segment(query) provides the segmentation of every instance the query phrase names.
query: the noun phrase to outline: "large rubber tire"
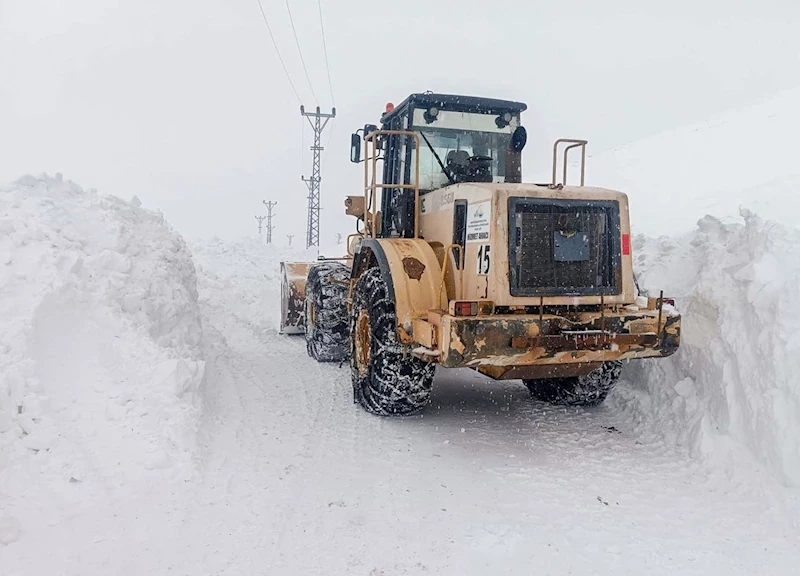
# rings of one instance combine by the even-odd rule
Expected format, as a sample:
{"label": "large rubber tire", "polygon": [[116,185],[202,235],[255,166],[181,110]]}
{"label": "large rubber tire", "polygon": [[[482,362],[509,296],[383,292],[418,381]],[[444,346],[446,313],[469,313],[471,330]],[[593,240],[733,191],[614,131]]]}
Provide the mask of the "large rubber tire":
{"label": "large rubber tire", "polygon": [[410,355],[397,340],[395,302],[388,296],[388,288],[378,268],[372,268],[363,273],[354,286],[350,317],[351,345],[351,370],[355,402],[372,414],[383,416],[400,416],[413,414],[421,410],[429,403],[435,368],[433,363],[426,362]]}
{"label": "large rubber tire", "polygon": [[342,264],[335,262],[323,262],[312,267],[307,277],[305,295],[305,335],[308,355],[320,362],[334,362],[346,359],[350,351],[347,305],[346,301],[349,287],[350,269]]}
{"label": "large rubber tire", "polygon": [[556,405],[585,406],[595,406],[601,404],[619,379],[622,365],[619,361],[608,362],[586,375],[577,377],[544,379],[531,379],[523,380],[534,398]]}

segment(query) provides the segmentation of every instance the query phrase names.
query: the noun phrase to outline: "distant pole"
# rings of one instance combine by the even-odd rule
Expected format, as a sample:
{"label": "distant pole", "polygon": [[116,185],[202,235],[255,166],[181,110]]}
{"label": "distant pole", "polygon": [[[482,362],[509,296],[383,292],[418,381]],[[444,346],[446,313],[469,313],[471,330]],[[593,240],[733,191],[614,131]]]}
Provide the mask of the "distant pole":
{"label": "distant pole", "polygon": [[306,112],[304,106],[300,106],[301,115],[307,118],[314,132],[314,143],[310,148],[313,152],[312,174],[310,178],[300,177],[306,183],[309,190],[308,203],[308,214],[306,247],[319,246],[319,223],[320,201],[320,158],[323,148],[321,144],[321,134],[331,118],[335,118],[336,109],[332,107],[332,112],[328,114],[321,113],[319,105],[314,113]]}
{"label": "distant pole", "polygon": [[337,245],[341,244],[342,242],[342,235],[341,233],[337,233]]}
{"label": "distant pole", "polygon": [[288,235],[287,236],[289,242],[289,246],[291,246],[294,235],[290,235],[292,234]]}
{"label": "distant pole", "polygon": [[267,233],[267,243],[270,244],[272,243],[272,232],[274,228],[272,224],[273,211],[273,207],[277,205],[277,202],[269,201],[262,201],[266,207],[268,212],[267,219],[267,227],[266,225]]}
{"label": "distant pole", "polygon": [[255,217],[258,222],[258,230],[259,238],[262,234],[262,225],[263,221],[267,218],[264,216],[260,216],[256,215]]}

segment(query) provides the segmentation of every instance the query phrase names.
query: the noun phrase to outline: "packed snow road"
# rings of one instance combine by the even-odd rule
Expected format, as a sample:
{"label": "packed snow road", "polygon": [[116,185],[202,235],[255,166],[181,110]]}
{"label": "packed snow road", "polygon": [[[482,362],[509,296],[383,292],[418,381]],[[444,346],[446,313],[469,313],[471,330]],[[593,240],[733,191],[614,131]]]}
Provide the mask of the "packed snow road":
{"label": "packed snow road", "polygon": [[418,574],[641,573],[721,574],[792,573],[800,554],[796,532],[769,501],[663,447],[642,442],[625,432],[628,425],[613,409],[555,411],[530,401],[523,386],[499,385],[466,374],[438,379],[432,408],[419,418],[383,421],[362,412],[351,403],[346,371],[330,366],[318,366],[304,358],[301,343],[273,337],[248,343],[215,361],[210,376],[214,386],[203,481],[216,502],[190,512],[184,527],[193,542],[215,542],[196,568],[222,572],[237,565],[244,574],[256,569],[275,574]]}
{"label": "packed snow road", "polygon": [[521,383],[495,383],[470,372],[437,374],[432,405],[421,415],[403,419],[379,419],[354,406],[347,367],[317,363],[306,356],[303,338],[281,336],[253,321],[232,284],[213,274],[209,254],[198,272],[207,348],[206,416],[201,428],[203,447],[195,506],[186,512],[180,531],[182,545],[198,553],[184,555],[197,565],[175,564],[187,572],[298,574],[563,574],[568,573],[793,574],[800,556],[798,529],[778,492],[762,491],[741,477],[733,478],[639,432],[628,413],[613,401],[598,409],[556,409],[532,401]]}

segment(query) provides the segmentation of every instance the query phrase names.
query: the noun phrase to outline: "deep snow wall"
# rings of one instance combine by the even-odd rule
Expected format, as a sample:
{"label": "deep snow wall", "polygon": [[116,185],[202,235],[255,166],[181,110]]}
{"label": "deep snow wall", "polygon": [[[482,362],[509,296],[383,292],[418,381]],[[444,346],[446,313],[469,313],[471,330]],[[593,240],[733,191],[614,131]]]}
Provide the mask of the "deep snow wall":
{"label": "deep snow wall", "polygon": [[699,221],[697,230],[681,238],[634,238],[635,265],[642,289],[655,296],[663,288],[666,296],[677,296],[677,305],[682,314],[682,345],[675,355],[667,359],[630,363],[626,371],[633,388],[620,387],[618,394],[646,428],[689,447],[695,455],[724,460],[735,467],[742,460],[736,454],[742,447],[784,484],[800,487],[800,309],[797,298],[800,281],[800,232],[742,210],[742,223],[727,224],[709,215]]}
{"label": "deep snow wall", "polygon": [[[85,190],[59,176],[25,177],[10,186],[0,187],[0,509],[11,509],[12,518],[0,518],[3,539],[12,540],[27,528],[35,529],[43,492],[57,491],[64,481],[96,494],[93,501],[102,506],[104,501],[100,494],[131,493],[131,481],[150,471],[180,466],[178,476],[190,474],[197,415],[200,408],[198,389],[203,378],[202,333],[194,265],[188,247],[159,214],[141,208],[135,198],[131,203]],[[14,512],[34,525],[25,527],[13,519]]]}
{"label": "deep snow wall", "polygon": [[[255,332],[278,331],[280,319],[280,261],[315,262],[319,255],[334,257],[343,255],[346,250],[344,244],[306,249],[268,244],[257,238],[242,238],[233,242],[215,238],[190,243],[197,271],[200,300],[208,304],[223,302],[225,313],[231,316],[230,321],[247,325]],[[270,303],[266,308],[264,302]]]}

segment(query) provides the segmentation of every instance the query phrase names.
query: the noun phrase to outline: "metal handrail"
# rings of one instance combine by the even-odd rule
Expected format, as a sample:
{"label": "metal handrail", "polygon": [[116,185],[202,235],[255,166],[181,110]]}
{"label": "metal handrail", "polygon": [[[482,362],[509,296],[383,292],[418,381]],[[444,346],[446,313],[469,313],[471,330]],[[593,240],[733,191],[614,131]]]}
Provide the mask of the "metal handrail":
{"label": "metal handrail", "polygon": [[568,161],[569,150],[578,147],[582,149],[581,154],[580,177],[580,186],[584,186],[585,178],[585,164],[587,140],[567,139],[559,139],[554,142],[553,151],[552,176],[551,186],[554,187],[558,186],[557,179],[558,153],[559,144],[566,143],[571,145],[564,147],[563,174],[563,180],[561,184],[563,186],[567,184]]}
{"label": "metal handrail", "polygon": [[350,234],[347,237],[346,243],[347,253],[349,258],[354,258],[355,255],[353,251],[351,251],[351,238],[358,237],[363,238],[365,233],[358,233]]}
{"label": "metal handrail", "polygon": [[[418,132],[405,130],[376,130],[364,135],[363,139],[365,143],[364,180],[365,210],[365,235],[369,237],[376,237],[378,227],[378,211],[377,206],[373,206],[373,201],[376,201],[378,189],[390,188],[401,189],[413,189],[415,194],[414,203],[414,238],[419,238],[419,221],[420,217],[419,196],[420,144]],[[415,171],[413,184],[385,183],[378,183],[376,178],[377,172],[377,164],[379,153],[377,142],[377,136],[393,136],[391,135],[411,137],[414,141],[415,159]]]}

